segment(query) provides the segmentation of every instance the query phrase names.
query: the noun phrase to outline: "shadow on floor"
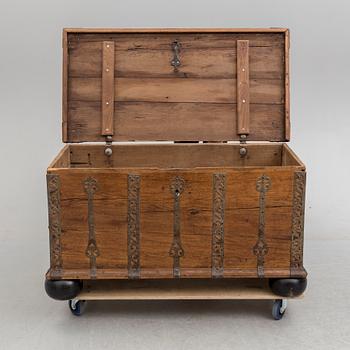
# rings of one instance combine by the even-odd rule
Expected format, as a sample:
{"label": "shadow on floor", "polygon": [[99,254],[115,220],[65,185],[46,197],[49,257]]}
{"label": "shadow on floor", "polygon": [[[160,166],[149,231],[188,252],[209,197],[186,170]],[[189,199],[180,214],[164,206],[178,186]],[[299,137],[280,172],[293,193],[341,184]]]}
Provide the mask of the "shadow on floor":
{"label": "shadow on floor", "polygon": [[183,316],[190,315],[195,317],[199,315],[204,316],[229,316],[239,316],[249,314],[258,315],[266,319],[271,319],[271,313],[272,301],[268,300],[253,300],[255,301],[241,300],[226,301],[220,300],[188,300],[174,301],[89,301],[82,317],[99,316],[107,317],[112,316],[143,316],[147,315],[156,317],[165,315],[176,316]]}

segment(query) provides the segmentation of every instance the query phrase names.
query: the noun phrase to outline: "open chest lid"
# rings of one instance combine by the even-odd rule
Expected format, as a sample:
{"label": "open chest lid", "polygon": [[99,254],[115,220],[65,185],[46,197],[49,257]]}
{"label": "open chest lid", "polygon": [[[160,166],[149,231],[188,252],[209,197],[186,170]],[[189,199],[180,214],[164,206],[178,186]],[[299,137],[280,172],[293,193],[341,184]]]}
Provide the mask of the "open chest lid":
{"label": "open chest lid", "polygon": [[288,29],[65,29],[63,33],[63,142],[130,141],[229,141],[233,140],[264,141],[288,141],[290,129],[289,120],[289,35]]}

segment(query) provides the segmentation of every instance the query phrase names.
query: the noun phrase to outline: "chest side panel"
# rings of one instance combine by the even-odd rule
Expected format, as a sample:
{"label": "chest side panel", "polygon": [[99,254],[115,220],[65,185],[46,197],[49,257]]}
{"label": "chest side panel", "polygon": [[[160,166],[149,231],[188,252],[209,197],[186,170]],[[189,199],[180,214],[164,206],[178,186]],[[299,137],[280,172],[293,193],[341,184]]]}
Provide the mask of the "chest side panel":
{"label": "chest side panel", "polygon": [[[196,32],[102,32],[64,32],[63,136],[65,142],[104,141],[106,134],[102,128],[107,117],[111,119],[113,132],[111,136],[114,141],[141,140],[176,140],[189,141],[204,140],[215,141],[238,140],[240,135],[239,110],[246,110],[249,126],[248,140],[285,141],[288,137],[288,38],[287,31],[265,32],[202,32]],[[106,44],[113,52],[112,57],[106,53]],[[249,106],[245,109],[240,107],[243,101]]]}

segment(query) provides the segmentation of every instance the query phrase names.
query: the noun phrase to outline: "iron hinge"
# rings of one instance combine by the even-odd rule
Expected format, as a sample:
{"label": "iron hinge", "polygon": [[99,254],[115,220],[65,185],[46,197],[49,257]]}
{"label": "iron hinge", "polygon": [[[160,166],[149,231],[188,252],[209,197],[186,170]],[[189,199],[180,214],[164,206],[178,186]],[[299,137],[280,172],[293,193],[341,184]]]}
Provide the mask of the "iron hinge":
{"label": "iron hinge", "polygon": [[112,142],[113,138],[111,135],[107,135],[106,138],[106,143],[104,152],[106,156],[110,157],[111,156],[113,152],[111,146],[112,146]]}
{"label": "iron hinge", "polygon": [[247,153],[248,152],[246,147],[245,146],[247,143],[247,134],[240,134],[239,137],[240,137],[239,141],[241,146],[239,150],[240,157],[242,158],[246,157]]}

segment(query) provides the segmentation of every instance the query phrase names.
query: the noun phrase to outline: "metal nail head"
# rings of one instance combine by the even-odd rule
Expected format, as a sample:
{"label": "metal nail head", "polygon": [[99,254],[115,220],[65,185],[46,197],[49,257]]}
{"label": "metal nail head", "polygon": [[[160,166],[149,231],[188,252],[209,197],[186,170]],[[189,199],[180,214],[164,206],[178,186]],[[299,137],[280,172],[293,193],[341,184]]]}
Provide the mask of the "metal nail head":
{"label": "metal nail head", "polygon": [[113,153],[111,148],[106,148],[104,152],[106,156],[111,156],[112,154]]}
{"label": "metal nail head", "polygon": [[241,156],[245,156],[247,153],[247,149],[243,147],[241,148],[240,148],[239,152]]}

